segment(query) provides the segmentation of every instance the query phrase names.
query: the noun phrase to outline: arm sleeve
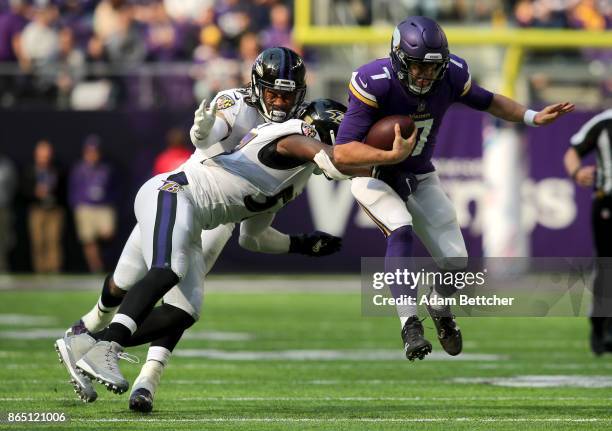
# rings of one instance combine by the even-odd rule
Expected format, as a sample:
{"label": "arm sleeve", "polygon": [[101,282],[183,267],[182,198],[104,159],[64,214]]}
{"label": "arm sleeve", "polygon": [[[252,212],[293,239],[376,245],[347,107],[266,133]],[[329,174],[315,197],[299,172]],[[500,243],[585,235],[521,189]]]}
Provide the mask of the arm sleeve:
{"label": "arm sleeve", "polygon": [[595,148],[600,134],[607,123],[612,122],[612,109],[601,114],[596,116],[583,125],[579,131],[571,137],[570,142],[573,147],[581,158],[585,156]]}
{"label": "arm sleeve", "polygon": [[463,104],[477,110],[483,111],[488,110],[493,100],[494,94],[474,83],[472,79],[468,64],[465,60],[455,55],[451,55],[448,72],[454,96],[455,101]]}
{"label": "arm sleeve", "polygon": [[349,94],[349,105],[338,131],[338,135],[336,139],[336,144],[343,144],[355,141],[362,142],[365,138],[370,128],[376,119],[377,113],[377,109],[369,106],[364,103],[351,94]]}
{"label": "arm sleeve", "polygon": [[290,245],[290,236],[282,233],[271,227],[271,224],[275,215],[271,213],[263,213],[243,221],[240,226],[240,231],[239,242],[240,246],[250,251],[275,254],[288,253]]}
{"label": "arm sleeve", "polygon": [[465,94],[459,98],[459,102],[477,110],[484,111],[488,109],[491,105],[493,98],[494,94],[491,92],[473,83],[471,83],[469,88]]}
{"label": "arm sleeve", "polygon": [[[349,102],[348,107],[338,131],[338,135],[336,141],[337,144],[345,144],[353,141],[362,142],[365,138],[369,130],[378,118],[379,112],[377,95],[384,93],[388,80],[384,79],[372,80],[372,71],[367,70],[368,64],[353,72],[348,87]],[[383,69],[375,69],[374,72],[383,72]]]}

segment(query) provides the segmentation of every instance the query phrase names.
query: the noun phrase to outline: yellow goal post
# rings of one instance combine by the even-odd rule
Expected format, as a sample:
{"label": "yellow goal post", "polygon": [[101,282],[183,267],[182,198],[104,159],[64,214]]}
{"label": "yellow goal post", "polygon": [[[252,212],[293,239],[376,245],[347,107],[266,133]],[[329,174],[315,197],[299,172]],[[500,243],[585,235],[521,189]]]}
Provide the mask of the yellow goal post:
{"label": "yellow goal post", "polygon": [[[483,28],[443,26],[450,45],[483,46],[495,45],[506,48],[503,67],[501,93],[514,98],[516,82],[521,68],[525,50],[549,50],[557,48],[612,48],[612,31],[561,30],[543,29],[524,29],[500,27]],[[393,28],[389,26],[317,26],[311,24],[312,0],[295,0],[295,23],[293,33],[294,40],[299,44],[307,46],[357,45],[361,44],[376,45],[389,44]]]}

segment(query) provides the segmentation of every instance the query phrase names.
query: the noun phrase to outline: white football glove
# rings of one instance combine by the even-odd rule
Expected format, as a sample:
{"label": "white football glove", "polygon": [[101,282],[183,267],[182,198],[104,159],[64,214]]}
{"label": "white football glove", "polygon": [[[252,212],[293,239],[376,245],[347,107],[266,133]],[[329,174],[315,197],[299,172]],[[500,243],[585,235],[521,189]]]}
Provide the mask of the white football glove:
{"label": "white football glove", "polygon": [[202,145],[208,136],[215,122],[217,107],[215,102],[210,108],[206,108],[207,100],[204,99],[196,111],[194,117],[194,123],[190,131],[190,137],[194,146],[199,147]]}

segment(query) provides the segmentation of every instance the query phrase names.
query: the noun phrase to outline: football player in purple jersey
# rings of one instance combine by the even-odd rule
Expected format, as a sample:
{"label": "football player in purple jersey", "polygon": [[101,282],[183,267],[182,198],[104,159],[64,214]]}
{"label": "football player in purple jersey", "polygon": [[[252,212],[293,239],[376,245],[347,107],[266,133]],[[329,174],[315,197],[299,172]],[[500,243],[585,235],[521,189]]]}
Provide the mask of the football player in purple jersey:
{"label": "football player in purple jersey", "polygon": [[[392,115],[410,115],[415,122],[418,133],[417,142],[411,156],[401,163],[375,170],[374,178],[358,177],[352,180],[351,190],[355,198],[385,234],[387,242],[385,271],[392,271],[397,257],[408,257],[412,255],[413,229],[443,271],[461,270],[467,264],[467,253],[454,208],[443,191],[431,160],[436,141],[436,137],[445,113],[452,103],[460,103],[510,122],[521,122],[534,127],[547,125],[573,110],[575,105],[568,103],[556,103],[536,112],[507,97],[488,91],[473,83],[466,60],[450,53],[444,30],[433,20],[419,15],[404,20],[394,29],[389,57],[375,60],[358,68],[353,72],[349,85],[349,106],[338,133],[337,144],[354,147],[353,156],[357,159],[362,148],[356,144],[362,142],[370,128],[378,119]],[[398,305],[406,356],[410,360],[421,359],[432,350],[431,343],[424,338],[423,326],[418,318],[416,305]],[[462,347],[461,334],[448,305],[429,305],[428,310],[435,324],[439,340],[445,351],[451,355],[460,354]],[[435,300],[454,293],[454,286],[435,286],[429,297]],[[415,174],[418,184],[417,188],[397,180],[399,172]],[[397,297],[408,292],[391,287],[392,296]]]}

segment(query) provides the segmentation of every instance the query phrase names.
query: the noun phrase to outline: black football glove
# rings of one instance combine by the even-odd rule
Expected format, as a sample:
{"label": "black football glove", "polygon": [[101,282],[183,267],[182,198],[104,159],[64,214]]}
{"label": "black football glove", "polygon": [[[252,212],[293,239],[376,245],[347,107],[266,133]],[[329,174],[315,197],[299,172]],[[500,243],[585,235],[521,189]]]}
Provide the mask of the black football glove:
{"label": "black football glove", "polygon": [[316,231],[309,234],[294,235],[290,236],[290,244],[289,253],[297,253],[315,257],[326,256],[340,251],[342,239],[324,232]]}
{"label": "black football glove", "polygon": [[399,195],[402,200],[406,201],[410,195],[417,191],[418,185],[418,180],[414,174],[393,169],[383,166],[377,166],[373,168],[372,177],[381,180],[387,184]]}

